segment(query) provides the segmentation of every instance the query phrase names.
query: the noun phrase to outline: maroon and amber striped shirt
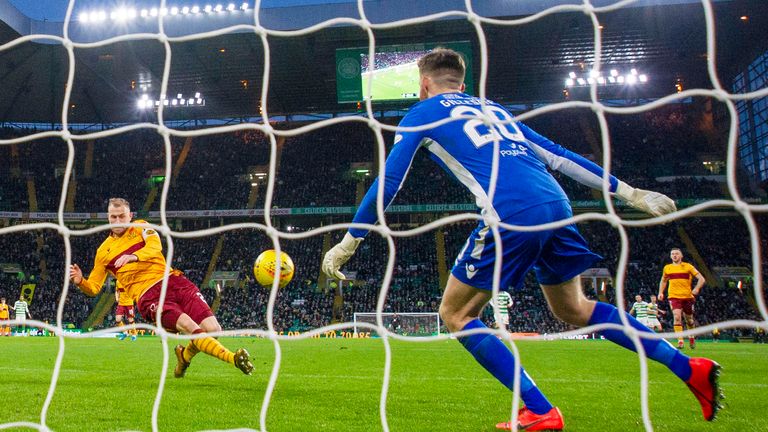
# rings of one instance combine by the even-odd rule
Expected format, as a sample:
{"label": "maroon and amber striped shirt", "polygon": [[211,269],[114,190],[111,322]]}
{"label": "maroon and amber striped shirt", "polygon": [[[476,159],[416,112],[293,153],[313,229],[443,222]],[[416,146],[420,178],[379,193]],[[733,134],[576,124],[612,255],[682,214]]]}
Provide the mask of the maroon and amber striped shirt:
{"label": "maroon and amber striped shirt", "polygon": [[[123,235],[118,237],[111,234],[101,245],[96,252],[94,266],[87,279],[83,279],[78,287],[86,294],[92,296],[98,294],[101,290],[108,272],[117,279],[118,286],[125,290],[129,298],[137,302],[140,297],[151,287],[163,278],[166,261],[162,251],[162,246],[160,238],[156,231],[148,227],[139,227],[133,226],[126,229]],[[118,269],[114,267],[116,260],[122,256],[133,253],[139,260],[126,264]],[[135,223],[147,223],[142,220],[136,220]]]}
{"label": "maroon and amber striped shirt", "polygon": [[682,262],[679,264],[667,264],[663,270],[663,275],[668,279],[669,289],[667,297],[675,299],[693,299],[692,288],[692,279],[699,273],[694,266],[686,262]]}

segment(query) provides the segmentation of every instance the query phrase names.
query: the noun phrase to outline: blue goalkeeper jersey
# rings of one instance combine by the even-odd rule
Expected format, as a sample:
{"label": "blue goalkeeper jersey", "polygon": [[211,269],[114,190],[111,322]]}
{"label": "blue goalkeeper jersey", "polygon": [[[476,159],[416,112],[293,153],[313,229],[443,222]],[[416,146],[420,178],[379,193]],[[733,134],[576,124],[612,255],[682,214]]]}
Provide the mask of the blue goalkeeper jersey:
{"label": "blue goalkeeper jersey", "polygon": [[[420,148],[424,148],[432,159],[461,183],[473,194],[482,213],[504,220],[510,216],[541,204],[568,199],[562,188],[547,170],[548,166],[588,186],[600,189],[602,182],[603,169],[596,164],[540,135],[521,123],[514,121],[512,116],[506,109],[492,101],[486,100],[487,110],[501,122],[489,127],[478,118],[482,113],[481,99],[461,93],[444,93],[416,103],[400,123],[399,127],[416,127],[443,120],[442,124],[419,131],[398,131],[395,137],[395,144],[385,162],[384,204],[388,206],[402,186],[416,153]],[[379,179],[378,176],[367,192],[352,222],[373,224],[377,221],[376,202]],[[489,196],[495,140],[498,140],[498,178],[492,201]],[[348,231],[355,237],[363,237],[368,231],[364,229],[352,228]],[[618,180],[611,175],[610,186],[612,193],[616,190]],[[457,120],[444,122],[452,118]]]}

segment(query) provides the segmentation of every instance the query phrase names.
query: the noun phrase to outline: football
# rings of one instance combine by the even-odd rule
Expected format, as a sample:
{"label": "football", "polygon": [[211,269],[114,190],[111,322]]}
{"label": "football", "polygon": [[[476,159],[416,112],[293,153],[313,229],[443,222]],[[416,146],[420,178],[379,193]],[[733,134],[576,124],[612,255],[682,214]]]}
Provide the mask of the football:
{"label": "football", "polygon": [[[277,268],[277,255],[275,250],[268,250],[261,253],[255,261],[253,269],[256,280],[259,284],[265,287],[271,287],[274,279]],[[280,252],[280,264],[279,287],[283,288],[292,280],[294,273],[294,264],[288,253]]]}

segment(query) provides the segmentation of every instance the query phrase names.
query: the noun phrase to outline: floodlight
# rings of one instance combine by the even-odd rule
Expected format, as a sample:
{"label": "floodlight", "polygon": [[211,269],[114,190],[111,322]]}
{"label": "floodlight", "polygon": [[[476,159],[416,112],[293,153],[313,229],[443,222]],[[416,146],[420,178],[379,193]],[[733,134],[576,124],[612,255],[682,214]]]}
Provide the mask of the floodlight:
{"label": "floodlight", "polygon": [[181,13],[184,14],[188,14],[190,12],[190,8],[188,6],[184,6],[183,8],[182,6]]}
{"label": "floodlight", "polygon": [[156,105],[154,106],[158,106],[160,105],[160,101],[156,100],[154,104]]}
{"label": "floodlight", "polygon": [[250,5],[246,2],[245,2],[241,5],[240,9],[244,11],[247,10],[248,10],[249,6]]}
{"label": "floodlight", "polygon": [[107,15],[106,11],[102,11],[104,10],[98,12],[98,19],[99,21],[103,21],[107,19]]}
{"label": "floodlight", "polygon": [[571,78],[569,78],[565,80],[565,85],[569,87],[573,86],[574,84],[574,80]]}
{"label": "floodlight", "polygon": [[146,9],[142,9],[140,12],[140,16],[145,18],[149,15],[149,11]]}
{"label": "floodlight", "polygon": [[142,100],[146,100],[148,99],[148,95],[147,94],[143,94],[141,98]]}
{"label": "floodlight", "polygon": [[584,84],[585,86],[586,82],[583,78],[578,78],[577,80],[578,84],[583,86]]}
{"label": "floodlight", "polygon": [[169,102],[167,99],[163,99],[163,104],[164,106],[168,106]]}
{"label": "floodlight", "polygon": [[637,73],[637,70],[634,68],[632,68],[630,72],[632,74],[630,75],[635,75],[636,77]]}
{"label": "floodlight", "polygon": [[230,11],[230,12],[235,10],[235,4],[233,3],[229,3],[227,7],[227,10]]}
{"label": "floodlight", "polygon": [[217,4],[215,8],[213,9],[217,12],[221,12],[223,10],[223,6],[221,4]]}
{"label": "floodlight", "polygon": [[636,75],[630,74],[626,76],[626,82],[631,85],[636,84],[638,79]]}
{"label": "floodlight", "polygon": [[160,11],[160,15],[162,16],[166,16],[168,13],[168,9],[166,8],[161,8]]}
{"label": "floodlight", "polygon": [[608,76],[608,82],[612,84],[616,82],[616,78],[614,76],[610,76],[609,78]]}
{"label": "floodlight", "polygon": [[202,105],[203,101],[201,98],[197,98],[196,101],[196,102],[198,105]]}
{"label": "floodlight", "polygon": [[200,93],[198,92],[195,93],[195,98],[200,98]]}
{"label": "floodlight", "polygon": [[576,73],[574,72],[570,72],[569,75],[570,78],[572,79],[576,79]]}
{"label": "floodlight", "polygon": [[150,16],[154,17],[158,16],[158,10],[157,8],[153,8],[151,9],[150,10]]}
{"label": "floodlight", "polygon": [[118,18],[118,12],[116,11],[112,11],[110,14],[110,19],[115,20]]}
{"label": "floodlight", "polygon": [[179,104],[181,105],[185,105],[186,101],[185,99],[181,99],[180,101],[179,99]]}
{"label": "floodlight", "polygon": [[191,13],[196,14],[200,12],[200,7],[196,5],[191,8]]}
{"label": "floodlight", "polygon": [[194,104],[194,100],[193,98],[189,98],[187,102],[188,105],[192,105]]}
{"label": "floodlight", "polygon": [[214,8],[210,5],[206,5],[204,8],[204,10],[206,13],[210,13],[212,10]]}
{"label": "floodlight", "polygon": [[182,94],[180,92],[178,95],[177,93],[177,98],[180,99],[182,98]]}
{"label": "floodlight", "polygon": [[144,100],[140,100],[136,102],[139,109],[141,109],[145,108],[145,102]]}
{"label": "floodlight", "polygon": [[177,15],[179,11],[178,7],[174,7],[176,6],[170,8],[170,14],[173,15]]}
{"label": "floodlight", "polygon": [[623,75],[619,75],[617,78],[617,82],[620,84],[623,84],[625,81],[625,77]]}
{"label": "floodlight", "polygon": [[600,76],[596,78],[598,79],[597,80],[598,84],[605,84],[606,81],[604,77]]}
{"label": "floodlight", "polygon": [[83,12],[79,14],[79,21],[85,23],[89,22],[89,15],[87,12]]}
{"label": "floodlight", "polygon": [[617,77],[619,74],[617,70],[615,69],[611,69],[610,71],[610,75],[613,77]]}
{"label": "floodlight", "polygon": [[592,78],[596,78],[599,74],[599,72],[595,70],[591,70],[589,73],[589,77]]}
{"label": "floodlight", "polygon": [[127,14],[128,18],[132,19],[136,18],[137,14],[137,13],[136,9],[132,8],[127,10]]}
{"label": "floodlight", "polygon": [[99,17],[99,15],[97,11],[92,11],[89,16],[91,22],[92,21],[98,21]]}

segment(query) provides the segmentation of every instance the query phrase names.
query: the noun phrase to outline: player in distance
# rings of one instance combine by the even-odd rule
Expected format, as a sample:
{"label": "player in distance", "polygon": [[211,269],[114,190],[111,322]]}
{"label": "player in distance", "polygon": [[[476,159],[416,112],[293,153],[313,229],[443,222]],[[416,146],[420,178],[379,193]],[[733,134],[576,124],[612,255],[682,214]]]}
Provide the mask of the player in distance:
{"label": "player in distance", "polygon": [[509,331],[510,315],[510,310],[514,303],[510,294],[505,291],[500,291],[494,300],[490,300],[499,308],[499,319],[494,321],[495,328]]}
{"label": "player in distance", "polygon": [[6,322],[10,320],[10,306],[6,302],[6,298],[2,297],[0,300],[0,336],[10,336],[11,332],[10,325],[9,327]]}
{"label": "player in distance", "polygon": [[647,326],[653,330],[657,332],[662,332],[663,328],[660,322],[659,317],[660,314],[664,314],[665,312],[660,310],[658,306],[657,299],[657,295],[650,295],[650,302],[647,304],[649,324]]}
{"label": "player in distance", "polygon": [[[138,226],[124,227],[114,225],[131,223],[132,217],[129,203],[123,198],[111,198],[108,207],[108,220],[112,227],[109,235],[97,250],[93,268],[88,278],[84,278],[83,273],[77,264],[71,264],[70,279],[87,295],[94,296],[101,291],[108,272],[112,274],[131,299],[136,299],[141,316],[154,321],[159,304],[161,289],[166,263],[159,234],[149,227]],[[189,335],[221,331],[221,326],[196,286],[182,275],[180,271],[172,269],[168,279],[167,291],[161,314],[161,324],[166,330]],[[184,376],[192,358],[201,351],[234,366],[249,376],[253,369],[248,352],[242,347],[233,353],[211,336],[201,338],[190,340],[186,347],[179,345],[174,349],[178,360],[173,375],[179,379]],[[147,223],[142,220],[135,220],[138,224]]]}
{"label": "player in distance", "polygon": [[15,305],[10,307],[15,311],[15,319],[20,322],[17,327],[17,334],[24,336],[28,336],[31,332],[28,333],[27,328],[26,321],[27,317],[32,318],[28,303],[26,301],[23,295],[13,304]]}
{"label": "player in distance", "polygon": [[[115,300],[117,304],[115,312],[115,321],[117,326],[121,328],[125,326],[124,322],[124,318],[126,318],[129,325],[133,325],[135,321],[134,302],[125,289],[121,285],[116,282],[115,293]],[[137,339],[137,330],[132,328],[121,332],[118,336],[118,339],[124,340],[128,335],[133,342]]]}
{"label": "player in distance", "polygon": [[[683,317],[688,330],[695,328],[694,317],[694,303],[705,282],[705,278],[701,274],[692,264],[683,261],[682,249],[674,248],[670,251],[671,264],[665,265],[659,285],[658,299],[663,301],[665,297],[664,293],[669,285],[668,298],[673,314],[673,327],[675,332],[679,334],[683,331]],[[678,336],[678,349],[684,349],[684,341],[682,336]],[[692,334],[689,338],[690,349],[695,349],[695,338]],[[697,279],[696,286],[692,288],[692,281],[695,277]]]}
{"label": "player in distance", "polygon": [[638,294],[635,297],[635,301],[632,306],[629,313],[633,316],[642,324],[648,327],[650,327],[648,319],[648,303],[642,300],[642,296]]}
{"label": "player in distance", "polygon": [[[403,183],[417,150],[423,148],[430,157],[471,191],[484,218],[470,235],[451,272],[440,304],[440,315],[451,332],[487,328],[478,317],[491,298],[496,244],[490,226],[500,222],[520,226],[530,226],[563,220],[572,216],[569,200],[546,166],[555,169],[592,188],[602,188],[603,170],[599,166],[541,136],[521,123],[516,123],[506,109],[493,102],[464,94],[465,63],[459,53],[446,49],[436,49],[419,60],[420,102],[414,105],[400,123],[400,127],[414,127],[442,121],[440,125],[418,131],[397,131],[394,145],[385,163],[383,205],[388,207]],[[500,287],[521,287],[528,271],[533,268],[553,314],[563,321],[578,327],[608,323],[621,324],[620,311],[612,305],[587,299],[583,294],[579,275],[601,257],[590,251],[573,223],[560,228],[531,232],[514,231],[498,226],[503,254]],[[710,360],[689,358],[663,339],[640,339],[647,356],[663,364],[688,385],[700,403],[705,419],[712,420],[719,407],[718,364]],[[521,367],[520,394],[525,405],[519,412],[517,426],[504,421],[496,426],[501,429],[538,430],[561,430],[564,426],[562,415]],[[516,359],[504,343],[490,333],[479,333],[458,339],[481,365],[508,388],[512,390]],[[676,211],[674,202],[662,194],[635,188],[610,176],[610,191],[630,206],[656,216]],[[322,269],[330,277],[345,278],[340,269],[352,256],[368,231],[364,228],[350,228],[341,242],[330,249],[323,259]],[[353,219],[354,223],[374,224],[378,218],[376,207],[379,182],[378,176],[369,189]],[[630,350],[636,350],[633,341],[621,330],[603,330],[602,334],[608,339]],[[498,162],[498,178],[492,199],[490,193],[493,159]],[[642,332],[652,332],[626,313],[629,324]],[[482,119],[484,112],[502,122],[487,127]]]}

